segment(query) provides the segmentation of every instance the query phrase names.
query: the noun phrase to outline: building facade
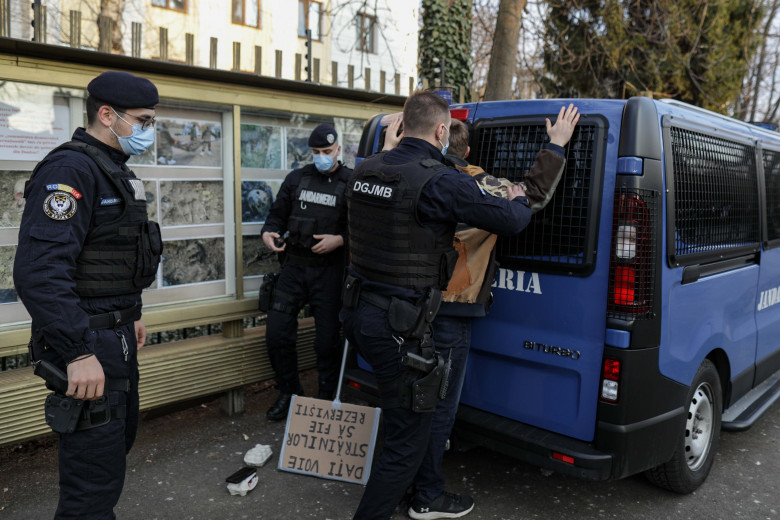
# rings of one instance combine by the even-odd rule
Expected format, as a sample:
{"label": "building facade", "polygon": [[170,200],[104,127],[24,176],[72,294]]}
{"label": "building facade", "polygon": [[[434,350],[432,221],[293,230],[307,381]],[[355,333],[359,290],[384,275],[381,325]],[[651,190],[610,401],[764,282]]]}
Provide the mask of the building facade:
{"label": "building facade", "polygon": [[[403,94],[416,85],[419,0],[378,0],[371,2],[356,0],[40,0],[45,21],[43,40],[47,43],[225,70],[234,70],[288,79],[310,80],[322,84]],[[35,38],[34,11],[29,0],[0,0],[0,36],[29,40]],[[311,77],[307,72],[307,30],[311,31]]]}

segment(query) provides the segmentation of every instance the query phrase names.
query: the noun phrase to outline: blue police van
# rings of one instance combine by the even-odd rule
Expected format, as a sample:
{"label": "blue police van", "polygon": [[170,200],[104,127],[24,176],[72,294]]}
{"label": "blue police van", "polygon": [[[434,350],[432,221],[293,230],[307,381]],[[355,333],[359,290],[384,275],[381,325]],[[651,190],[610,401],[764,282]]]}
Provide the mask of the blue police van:
{"label": "blue police van", "polygon": [[[470,160],[495,176],[521,182],[546,140],[545,117],[554,121],[560,107],[573,102],[583,115],[566,150],[566,170],[551,201],[520,235],[499,237],[496,253],[500,266],[493,284],[494,302],[487,318],[474,319],[471,348],[455,433],[456,441],[483,446],[565,474],[596,480],[616,479],[644,472],[652,483],[680,493],[690,493],[704,481],[713,463],[720,429],[747,430],[780,397],[780,134],[676,101],[637,97],[626,100],[534,100],[452,105],[452,115],[470,126]],[[344,393],[373,403],[376,396],[367,364],[353,355],[346,370]],[[379,115],[366,122],[358,154],[364,158],[378,150],[386,119]]]}

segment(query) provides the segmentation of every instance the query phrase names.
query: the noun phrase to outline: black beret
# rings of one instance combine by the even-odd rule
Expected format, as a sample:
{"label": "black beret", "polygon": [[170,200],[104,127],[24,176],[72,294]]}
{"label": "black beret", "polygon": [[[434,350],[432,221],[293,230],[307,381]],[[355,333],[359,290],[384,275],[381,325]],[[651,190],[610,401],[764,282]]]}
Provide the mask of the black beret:
{"label": "black beret", "polygon": [[158,90],[153,83],[147,79],[126,72],[116,71],[105,71],[89,82],[87,89],[90,95],[111,105],[124,108],[146,108],[153,109],[159,102]]}
{"label": "black beret", "polygon": [[309,138],[308,143],[309,147],[318,148],[325,148],[330,146],[338,140],[338,135],[335,129],[332,125],[326,123],[322,123],[313,130]]}

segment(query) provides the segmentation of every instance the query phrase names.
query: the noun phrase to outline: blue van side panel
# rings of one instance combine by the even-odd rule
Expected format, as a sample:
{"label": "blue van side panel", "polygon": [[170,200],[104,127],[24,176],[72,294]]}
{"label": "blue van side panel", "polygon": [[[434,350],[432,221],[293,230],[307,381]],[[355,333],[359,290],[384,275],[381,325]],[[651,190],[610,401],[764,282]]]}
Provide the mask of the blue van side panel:
{"label": "blue van side panel", "polygon": [[752,366],[755,360],[756,349],[755,310],[756,289],[760,269],[757,265],[753,265],[706,277],[685,285],[681,284],[681,269],[667,272],[669,282],[667,311],[662,321],[665,338],[659,361],[661,374],[684,384],[690,384],[703,358],[716,349],[724,349],[729,359],[732,378]]}
{"label": "blue van side panel", "polygon": [[[753,305],[756,310],[756,317],[758,333],[757,350],[756,358],[758,363],[776,353],[780,347],[780,247],[769,250],[763,250],[761,260],[761,272],[759,280],[758,289]],[[778,367],[773,365],[761,369],[761,377],[769,375],[767,371],[771,372]]]}

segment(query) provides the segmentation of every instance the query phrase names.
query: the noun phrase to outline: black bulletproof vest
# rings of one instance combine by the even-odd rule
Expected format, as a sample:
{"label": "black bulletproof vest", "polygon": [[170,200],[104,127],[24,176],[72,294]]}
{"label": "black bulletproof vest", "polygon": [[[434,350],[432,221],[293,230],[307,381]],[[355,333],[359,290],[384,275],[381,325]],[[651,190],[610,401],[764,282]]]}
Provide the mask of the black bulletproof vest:
{"label": "black bulletproof vest", "polygon": [[137,293],[153,283],[161,256],[162,244],[159,226],[156,222],[148,220],[146,200],[143,184],[130,170],[116,165],[100,148],[78,141],[70,141],[59,146],[37,165],[33,175],[47,162],[52,153],[62,149],[78,151],[89,156],[119,193],[123,201],[123,210],[117,218],[91,229],[87,235],[82,251],[77,260],[75,279],[77,293],[83,297],[115,296]]}
{"label": "black bulletproof vest", "polygon": [[447,167],[434,159],[419,159],[399,165],[391,165],[384,162],[384,152],[361,161],[347,187],[348,217],[352,268],[358,273],[372,281],[400,286],[416,290],[432,287],[444,289],[451,277],[457,255],[452,246],[454,236],[437,236],[435,232],[419,222],[416,209],[421,191],[434,175]]}
{"label": "black bulletproof vest", "polygon": [[287,224],[287,228],[290,233],[287,241],[292,247],[291,252],[306,253],[318,241],[312,238],[314,234],[337,234],[341,231],[338,226],[343,203],[346,185],[344,181],[329,175],[320,174],[312,165],[305,169],[296,191],[292,209]]}

